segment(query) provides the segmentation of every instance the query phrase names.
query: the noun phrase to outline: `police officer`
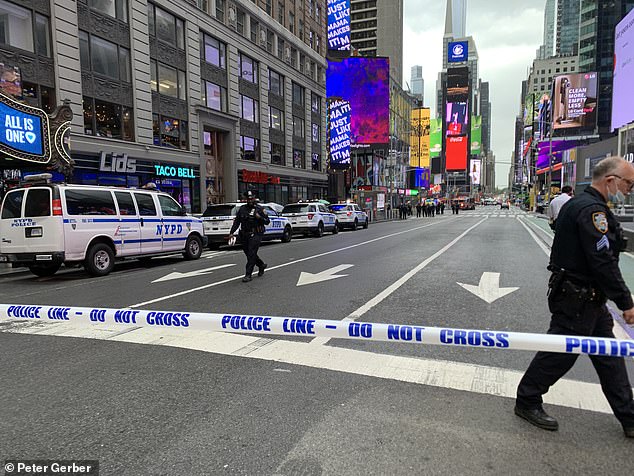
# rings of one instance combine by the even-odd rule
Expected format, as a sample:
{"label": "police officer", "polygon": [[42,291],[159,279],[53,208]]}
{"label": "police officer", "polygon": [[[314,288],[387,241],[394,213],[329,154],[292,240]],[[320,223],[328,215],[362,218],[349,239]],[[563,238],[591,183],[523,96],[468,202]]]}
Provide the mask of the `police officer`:
{"label": "police officer", "polygon": [[252,273],[256,264],[258,268],[258,276],[262,276],[267,265],[258,255],[258,250],[265,231],[265,225],[269,224],[270,220],[262,207],[256,204],[256,198],[254,192],[250,191],[246,191],[243,196],[246,200],[246,204],[240,207],[237,213],[230,231],[229,239],[239,227],[239,239],[247,259],[245,276],[242,278],[242,282],[248,282],[252,280]]}
{"label": "police officer", "polygon": [[[610,157],[600,162],[593,171],[592,183],[583,193],[564,204],[557,219],[555,235],[548,269],[553,273],[549,281],[548,303],[552,316],[548,334],[555,334],[613,338],[613,320],[606,306],[607,299],[612,300],[623,313],[624,320],[629,324],[634,324],[634,305],[631,294],[622,277],[618,264],[619,251],[624,251],[626,243],[620,225],[605,202],[622,203],[634,186],[634,167],[619,157]],[[578,354],[538,352],[518,385],[515,413],[537,427],[553,431],[558,429],[558,422],[542,409],[542,396],[575,364]],[[627,437],[634,438],[634,400],[623,357],[591,355],[590,358],[599,377],[603,391],[616,417],[620,422]]]}

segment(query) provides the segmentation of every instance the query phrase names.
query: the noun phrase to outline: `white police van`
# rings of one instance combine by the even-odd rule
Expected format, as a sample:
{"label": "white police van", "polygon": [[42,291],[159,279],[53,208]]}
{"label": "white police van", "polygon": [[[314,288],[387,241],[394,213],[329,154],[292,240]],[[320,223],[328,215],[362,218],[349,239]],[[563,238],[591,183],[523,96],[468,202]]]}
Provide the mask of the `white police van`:
{"label": "white police van", "polygon": [[369,218],[366,212],[365,212],[355,203],[348,203],[331,204],[329,207],[330,211],[336,215],[340,229],[348,227],[355,231],[360,226],[367,230],[369,223]]}
{"label": "white police van", "polygon": [[115,260],[126,258],[145,258],[182,252],[186,259],[198,259],[206,243],[201,220],[186,214],[185,210],[170,195],[156,191],[85,185],[51,184],[49,173],[26,178],[27,186],[9,191],[4,198],[0,212],[0,262],[12,263],[14,267],[27,266],[37,276],[52,276],[64,262],[66,265],[83,264],[88,273],[94,276],[105,276],[113,269]]}
{"label": "white police van", "polygon": [[338,233],[339,229],[339,225],[336,215],[328,211],[324,204],[317,202],[299,202],[292,204],[287,204],[282,211],[282,215],[289,219],[295,232],[302,233],[306,235],[310,233],[317,237],[322,237],[325,231],[330,231],[334,234]]}
{"label": "white police van", "polygon": [[[201,217],[203,223],[204,233],[208,241],[210,248],[214,249],[223,244],[227,243],[226,237],[230,231],[239,208],[247,202],[229,202],[229,203],[209,205]],[[262,240],[270,240],[279,239],[284,243],[290,242],[292,238],[292,227],[288,219],[280,215],[268,204],[260,204],[267,214],[270,220],[269,224],[265,226],[265,233]]]}

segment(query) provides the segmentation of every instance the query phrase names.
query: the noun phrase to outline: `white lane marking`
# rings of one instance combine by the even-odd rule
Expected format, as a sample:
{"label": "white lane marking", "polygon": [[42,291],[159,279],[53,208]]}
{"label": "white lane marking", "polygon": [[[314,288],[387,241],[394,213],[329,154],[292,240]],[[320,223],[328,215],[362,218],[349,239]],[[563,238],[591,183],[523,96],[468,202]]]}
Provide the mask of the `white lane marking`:
{"label": "white lane marking", "polygon": [[[392,233],[387,235],[352,245],[311,256],[295,260],[275,266],[267,267],[268,271],[292,265],[309,260],[359,247],[392,237],[411,232],[453,220],[454,219],[443,220],[399,232]],[[193,288],[169,295],[164,296],[151,300],[131,305],[127,307],[134,308],[141,307],[174,298],[203,290],[223,284],[241,279],[241,275],[194,288]]]}
{"label": "white lane marking", "polygon": [[[484,218],[457,237],[448,244],[408,272],[369,301],[351,313],[341,321],[345,322],[356,320],[385,299],[398,289],[416,274],[423,269],[437,258],[443,254],[467,234],[486,220],[488,218]],[[323,345],[329,342],[330,338],[317,337],[310,342],[315,345]]]}
{"label": "white lane marking", "polygon": [[301,272],[296,286],[300,286],[312,284],[348,276],[349,275],[337,275],[338,272],[343,271],[354,266],[355,265],[349,264],[343,264],[331,268],[318,273]]}
{"label": "white lane marking", "polygon": [[[12,333],[33,334],[87,338],[139,344],[161,345],[236,357],[248,358],[333,371],[403,382],[515,399],[516,389],[523,372],[494,367],[448,361],[391,355],[327,346],[317,346],[305,343],[218,332],[201,332],[189,333],[185,330],[143,327],[132,332],[116,335],[118,327],[99,324],[89,328],[75,327],[69,323],[29,323],[29,325],[5,330]],[[612,414],[599,384],[561,379],[544,396],[546,403],[608,414]]]}
{"label": "white lane marking", "polygon": [[513,287],[501,288],[499,283],[500,279],[500,273],[484,272],[481,277],[478,286],[456,282],[463,288],[490,304],[504,296],[518,290],[520,287]]}
{"label": "white lane marking", "polygon": [[205,275],[219,269],[236,266],[235,264],[225,264],[223,265],[215,266],[210,268],[195,270],[188,272],[180,273],[182,272],[173,272],[160,278],[151,281],[151,283],[154,283],[186,278],[196,277],[198,276]]}
{"label": "white lane marking", "polygon": [[550,256],[550,251],[546,246],[524,222],[524,220],[520,219],[518,219],[519,223],[521,223],[523,227],[527,230],[529,234],[542,250],[547,256]]}

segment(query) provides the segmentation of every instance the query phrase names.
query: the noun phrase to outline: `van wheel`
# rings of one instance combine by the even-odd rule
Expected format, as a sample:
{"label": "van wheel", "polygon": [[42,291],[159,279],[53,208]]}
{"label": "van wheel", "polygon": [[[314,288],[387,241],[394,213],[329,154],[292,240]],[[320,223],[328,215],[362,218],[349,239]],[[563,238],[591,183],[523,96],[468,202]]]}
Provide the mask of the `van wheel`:
{"label": "van wheel", "polygon": [[59,269],[61,266],[61,262],[56,264],[42,265],[35,265],[29,266],[29,270],[34,274],[39,277],[49,277],[54,275]]}
{"label": "van wheel", "polygon": [[338,221],[336,221],[333,228],[332,232],[333,236],[334,234],[338,234],[339,230],[339,225]]}
{"label": "van wheel", "polygon": [[184,253],[183,254],[186,260],[192,260],[200,258],[202,251],[202,240],[198,236],[192,235],[187,240]]}
{"label": "van wheel", "polygon": [[110,273],[114,266],[114,253],[111,247],[103,243],[96,243],[89,248],[84,262],[84,266],[86,270],[90,275],[95,277],[104,276]]}
{"label": "van wheel", "polygon": [[292,238],[292,230],[290,226],[286,226],[283,233],[281,240],[281,242],[286,243],[290,242]]}

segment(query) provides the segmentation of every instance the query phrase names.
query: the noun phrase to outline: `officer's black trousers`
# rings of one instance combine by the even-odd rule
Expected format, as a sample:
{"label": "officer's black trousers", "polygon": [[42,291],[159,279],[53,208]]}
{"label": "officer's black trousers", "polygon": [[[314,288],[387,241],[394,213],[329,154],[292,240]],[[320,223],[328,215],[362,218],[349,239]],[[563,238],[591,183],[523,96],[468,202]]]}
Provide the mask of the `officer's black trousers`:
{"label": "officer's black trousers", "polygon": [[258,255],[258,250],[260,246],[262,238],[261,235],[255,234],[251,235],[242,235],[241,237],[242,249],[246,256],[247,260],[245,276],[251,276],[255,266],[261,267],[264,263]]}
{"label": "officer's black trousers", "polygon": [[[529,409],[542,405],[542,395],[572,368],[578,356],[577,354],[538,352],[529,366],[518,387],[516,402],[518,406]],[[632,390],[623,358],[591,355],[590,359],[599,377],[602,389],[616,417],[624,427],[634,427],[634,403]],[[590,309],[577,319],[585,321],[586,325],[577,326],[571,318],[561,315],[553,314],[548,334],[589,336],[593,337],[614,338],[613,330],[614,321],[604,305],[600,308]]]}

